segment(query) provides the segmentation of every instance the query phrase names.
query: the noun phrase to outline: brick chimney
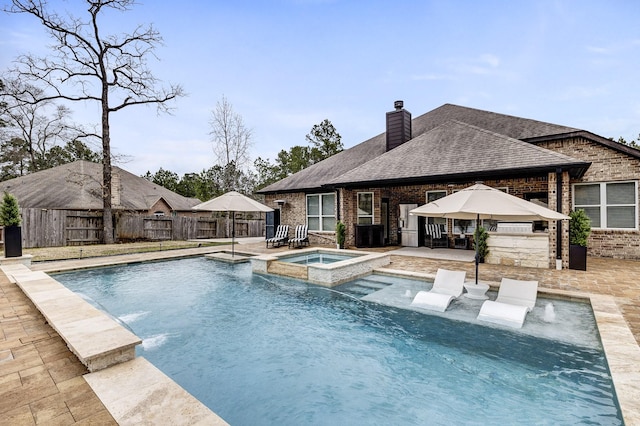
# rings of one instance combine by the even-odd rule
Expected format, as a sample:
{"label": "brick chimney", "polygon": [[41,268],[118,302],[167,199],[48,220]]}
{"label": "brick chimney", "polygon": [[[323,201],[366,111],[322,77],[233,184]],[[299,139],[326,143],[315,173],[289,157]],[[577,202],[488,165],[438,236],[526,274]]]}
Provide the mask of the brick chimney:
{"label": "brick chimney", "polygon": [[394,101],[395,110],[386,113],[386,150],[388,151],[404,143],[412,138],[411,113],[403,108],[403,100]]}

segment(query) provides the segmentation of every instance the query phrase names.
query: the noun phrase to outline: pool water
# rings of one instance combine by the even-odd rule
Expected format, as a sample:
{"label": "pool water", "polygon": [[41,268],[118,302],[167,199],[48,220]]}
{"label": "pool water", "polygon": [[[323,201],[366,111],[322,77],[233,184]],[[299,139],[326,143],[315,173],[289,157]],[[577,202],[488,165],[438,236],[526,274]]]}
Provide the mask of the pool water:
{"label": "pool water", "polygon": [[137,353],[146,358],[232,425],[299,425],[378,424],[382,425],[469,424],[623,424],[603,352],[599,349],[577,346],[358,300],[355,296],[336,289],[314,286],[293,279],[253,274],[248,264],[230,264],[196,258],[60,274],[54,278],[127,323],[144,341]]}
{"label": "pool water", "polygon": [[358,256],[351,255],[331,253],[315,252],[311,252],[313,253],[282,256],[277,260],[284,262],[305,265],[316,263],[325,264],[329,264],[345,260],[352,259]]}

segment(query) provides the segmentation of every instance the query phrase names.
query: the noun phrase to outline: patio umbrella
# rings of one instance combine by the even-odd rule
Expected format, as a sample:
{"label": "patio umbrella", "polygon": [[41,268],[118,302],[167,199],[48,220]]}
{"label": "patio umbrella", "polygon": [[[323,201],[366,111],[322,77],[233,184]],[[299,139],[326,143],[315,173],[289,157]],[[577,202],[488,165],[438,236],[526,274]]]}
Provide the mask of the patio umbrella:
{"label": "patio umbrella", "polygon": [[193,207],[194,210],[209,211],[224,211],[232,213],[232,256],[235,255],[234,249],[235,229],[235,212],[268,212],[273,211],[273,209],[254,200],[236,191],[230,191],[220,196],[199,204]]}
{"label": "patio umbrella", "polygon": [[[506,193],[483,184],[477,184],[411,210],[409,214],[421,216],[460,219],[476,219],[478,224],[481,219],[503,220],[512,221],[549,220],[555,221],[569,219],[568,216]],[[479,258],[476,245],[476,254],[475,259],[476,275],[475,280],[478,285],[478,272]]]}

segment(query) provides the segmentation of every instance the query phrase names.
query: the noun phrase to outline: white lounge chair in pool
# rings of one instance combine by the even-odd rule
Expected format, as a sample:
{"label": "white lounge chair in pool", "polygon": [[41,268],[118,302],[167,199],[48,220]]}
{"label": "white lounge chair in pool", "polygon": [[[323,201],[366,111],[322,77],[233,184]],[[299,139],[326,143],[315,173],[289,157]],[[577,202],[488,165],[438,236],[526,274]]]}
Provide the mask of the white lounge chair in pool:
{"label": "white lounge chair in pool", "polygon": [[444,312],[452,301],[462,295],[466,272],[464,271],[455,271],[443,269],[438,269],[432,289],[428,291],[419,291],[412,301],[411,306],[442,312]]}
{"label": "white lounge chair in pool", "polygon": [[503,278],[500,285],[498,295],[495,301],[486,300],[483,304],[477,319],[516,328],[522,328],[527,313],[531,311],[535,305],[537,297],[538,281],[524,281],[506,278]]}

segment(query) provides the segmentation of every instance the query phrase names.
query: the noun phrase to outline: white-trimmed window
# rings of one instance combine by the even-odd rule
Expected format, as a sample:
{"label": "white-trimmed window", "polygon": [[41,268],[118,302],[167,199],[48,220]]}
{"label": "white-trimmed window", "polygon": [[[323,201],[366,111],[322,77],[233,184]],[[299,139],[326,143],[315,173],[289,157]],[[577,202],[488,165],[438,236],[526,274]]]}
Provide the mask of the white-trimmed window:
{"label": "white-trimmed window", "polygon": [[335,193],[328,193],[326,194],[319,194],[307,195],[307,223],[309,230],[318,231],[335,231],[336,221],[335,211],[336,211]]}
{"label": "white-trimmed window", "polygon": [[374,192],[358,192],[357,195],[357,224],[374,224]]}
{"label": "white-trimmed window", "polygon": [[[440,190],[436,191],[426,191],[425,198],[427,203],[435,201],[446,196],[448,192],[445,190]],[[442,218],[426,217],[426,224],[439,224],[445,233],[447,232],[447,219]]]}
{"label": "white-trimmed window", "polygon": [[577,184],[573,186],[573,210],[583,209],[590,219],[592,228],[609,229],[636,229],[638,216],[637,189],[637,181],[629,181],[625,182],[608,182]]}

